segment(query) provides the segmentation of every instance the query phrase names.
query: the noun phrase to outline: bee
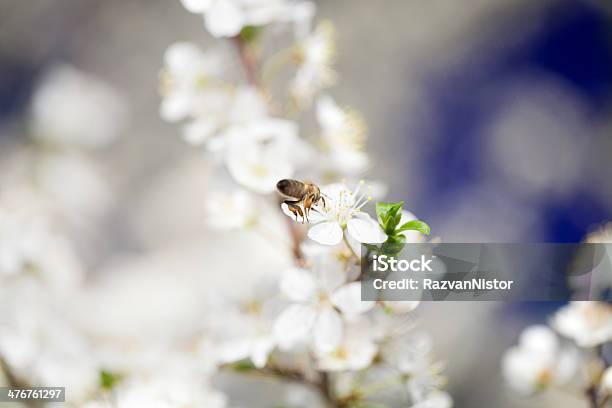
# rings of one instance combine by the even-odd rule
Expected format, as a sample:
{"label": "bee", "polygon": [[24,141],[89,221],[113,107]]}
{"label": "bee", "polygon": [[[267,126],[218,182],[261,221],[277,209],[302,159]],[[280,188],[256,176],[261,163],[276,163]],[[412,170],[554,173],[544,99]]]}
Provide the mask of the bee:
{"label": "bee", "polygon": [[322,201],[324,208],[326,204],[325,199],[318,186],[311,182],[302,182],[297,180],[287,179],[283,179],[278,182],[276,187],[279,193],[286,198],[283,203],[287,205],[289,211],[294,214],[296,221],[298,220],[298,215],[302,217],[302,221],[308,221],[308,215],[313,206]]}

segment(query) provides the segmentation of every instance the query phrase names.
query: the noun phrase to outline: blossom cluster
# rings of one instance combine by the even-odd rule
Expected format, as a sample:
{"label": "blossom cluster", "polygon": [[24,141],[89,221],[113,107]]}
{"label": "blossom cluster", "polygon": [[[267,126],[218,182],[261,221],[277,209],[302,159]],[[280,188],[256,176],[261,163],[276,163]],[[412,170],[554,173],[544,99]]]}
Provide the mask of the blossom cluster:
{"label": "blossom cluster", "polygon": [[568,390],[575,392],[578,398],[587,397],[591,407],[604,407],[612,394],[612,370],[604,354],[604,346],[612,341],[612,306],[606,302],[584,301],[574,301],[560,309],[551,319],[550,326],[538,325],[527,327],[520,336],[519,343],[507,351],[502,361],[503,373],[509,385],[520,394],[529,395],[553,388]]}
{"label": "blossom cluster", "polygon": [[[371,164],[365,150],[367,131],[363,117],[354,109],[340,106],[328,92],[338,77],[333,67],[336,51],[333,25],[327,21],[314,23],[315,5],[305,1],[218,1],[182,0],[186,10],[203,16],[205,29],[215,38],[228,38],[236,48],[233,56],[221,48],[203,49],[194,43],[178,42],[166,49],[161,77],[161,117],[170,122],[183,122],[182,138],[215,158],[217,187],[212,190],[205,205],[210,226],[218,230],[270,232],[284,212],[287,231],[275,243],[291,250],[294,265],[270,279],[262,277],[259,286],[241,298],[216,302],[213,315],[224,314],[230,323],[210,319],[207,335],[219,356],[219,370],[240,367],[241,372],[273,373],[282,378],[297,378],[318,388],[323,399],[334,406],[357,406],[379,397],[378,384],[383,377],[386,393],[392,392],[406,406],[450,407],[451,399],[442,389],[441,364],[433,360],[430,338],[406,323],[418,302],[362,302],[359,265],[362,244],[377,244],[392,240],[407,242],[422,240],[427,227],[399,205],[378,205],[375,219],[367,211],[369,204],[385,195],[383,183],[361,180]],[[291,208],[277,193],[277,183],[284,179],[313,180],[320,184],[320,197],[308,204],[298,197],[291,206],[298,205],[300,209]],[[271,36],[286,46],[268,56],[264,44]],[[232,78],[231,61],[239,61],[244,79]],[[308,119],[315,118],[314,134],[305,134],[312,126]],[[271,204],[280,210],[264,211]]]}

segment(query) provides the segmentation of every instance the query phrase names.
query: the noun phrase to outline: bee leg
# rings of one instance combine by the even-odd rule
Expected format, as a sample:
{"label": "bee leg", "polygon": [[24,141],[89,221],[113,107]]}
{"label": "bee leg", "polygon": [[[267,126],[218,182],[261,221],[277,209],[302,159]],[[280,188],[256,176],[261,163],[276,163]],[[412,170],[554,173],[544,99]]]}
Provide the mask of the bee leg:
{"label": "bee leg", "polygon": [[323,204],[324,209],[326,206],[326,202],[324,197],[322,196],[320,196],[320,200],[324,203]]}
{"label": "bee leg", "polygon": [[303,218],[302,219],[302,224],[304,220],[304,214],[300,206],[295,203],[297,202],[287,200],[283,202],[286,204],[290,212],[294,214],[296,223],[298,220],[298,215]]}
{"label": "bee leg", "polygon": [[308,222],[308,216],[313,203],[313,199],[311,195],[304,200],[304,205],[303,203],[304,209],[306,222]]}

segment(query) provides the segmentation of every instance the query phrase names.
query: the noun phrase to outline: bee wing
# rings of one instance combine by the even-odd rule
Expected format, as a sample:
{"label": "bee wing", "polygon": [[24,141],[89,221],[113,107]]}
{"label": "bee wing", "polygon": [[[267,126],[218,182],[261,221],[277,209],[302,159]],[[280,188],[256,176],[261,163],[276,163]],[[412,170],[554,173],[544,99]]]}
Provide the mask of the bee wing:
{"label": "bee wing", "polygon": [[277,184],[277,190],[283,197],[295,200],[300,200],[303,195],[304,184],[300,181],[288,179],[283,179],[285,180],[280,180]]}
{"label": "bee wing", "polygon": [[283,198],[298,201],[302,198],[290,195],[280,192],[279,193]]}

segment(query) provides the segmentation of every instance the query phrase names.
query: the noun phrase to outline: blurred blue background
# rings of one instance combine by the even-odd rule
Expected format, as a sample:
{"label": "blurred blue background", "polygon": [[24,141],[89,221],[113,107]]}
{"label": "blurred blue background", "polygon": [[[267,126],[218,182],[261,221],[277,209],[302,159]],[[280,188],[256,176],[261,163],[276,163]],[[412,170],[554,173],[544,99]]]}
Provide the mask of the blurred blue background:
{"label": "blurred blue background", "polygon": [[[461,227],[469,240],[480,236],[473,228],[483,227],[492,240],[579,242],[593,226],[611,219],[610,180],[612,93],[612,22],[610,14],[588,2],[580,1],[551,2],[538,18],[537,24],[519,13],[481,31],[466,47],[461,58],[426,71],[422,76],[426,94],[435,115],[434,127],[418,122],[406,125],[406,134],[412,134],[426,130],[433,134],[433,142],[424,149],[420,176],[425,178],[423,190],[414,199],[416,213],[434,223],[445,214],[454,214],[458,207],[469,207],[458,215],[466,217],[465,222],[453,219],[442,225],[442,236],[447,225],[454,240],[461,239]],[[487,228],[481,216],[495,216],[490,224],[526,222],[535,228],[506,234],[507,226],[500,229],[499,235]],[[491,139],[517,137],[515,142],[494,142],[496,152],[490,154]],[[479,208],[489,201],[496,209],[478,214]],[[498,128],[510,116],[512,122],[524,120],[524,124],[510,123],[505,130]],[[538,172],[547,174],[535,183],[528,179],[538,179]],[[533,117],[526,109],[537,109]],[[499,43],[512,37],[516,37],[508,43]],[[522,130],[529,133],[518,136]]]}

